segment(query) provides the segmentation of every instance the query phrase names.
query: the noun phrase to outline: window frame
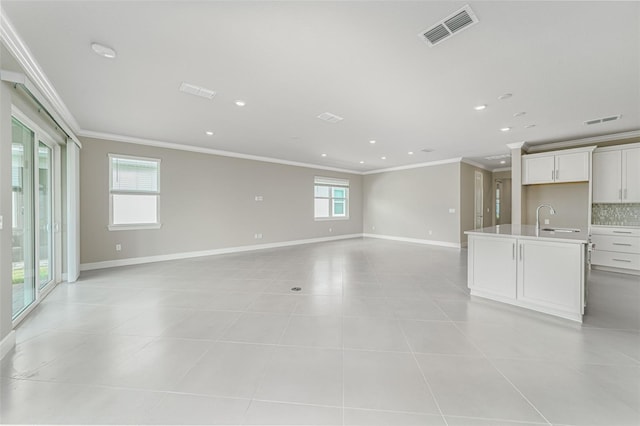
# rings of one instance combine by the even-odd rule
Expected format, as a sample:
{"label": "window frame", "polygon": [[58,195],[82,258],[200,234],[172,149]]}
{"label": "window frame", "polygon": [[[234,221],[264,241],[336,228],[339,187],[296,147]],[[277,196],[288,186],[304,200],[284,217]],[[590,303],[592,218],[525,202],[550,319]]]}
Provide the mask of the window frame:
{"label": "window frame", "polygon": [[[316,176],[314,178],[314,221],[349,220],[350,210],[349,196],[350,190],[350,183],[348,179],[335,178]],[[317,217],[315,214],[315,204],[317,199],[328,200],[329,202],[329,216],[325,217]],[[345,210],[345,214],[338,216],[334,215],[334,200],[344,200]],[[316,187],[324,187],[329,189],[329,196],[316,196]],[[333,196],[334,192],[334,189],[338,189],[345,190],[345,198],[337,198]]]}
{"label": "window frame", "polygon": [[[108,153],[109,172],[109,218],[108,231],[136,230],[161,229],[161,213],[160,209],[161,187],[161,159],[148,157],[136,156],[122,154]],[[149,191],[113,190],[113,159],[124,159],[145,161],[157,163],[157,191]],[[114,195],[152,195],[156,197],[156,223],[121,224],[114,224],[114,205],[113,201]]]}

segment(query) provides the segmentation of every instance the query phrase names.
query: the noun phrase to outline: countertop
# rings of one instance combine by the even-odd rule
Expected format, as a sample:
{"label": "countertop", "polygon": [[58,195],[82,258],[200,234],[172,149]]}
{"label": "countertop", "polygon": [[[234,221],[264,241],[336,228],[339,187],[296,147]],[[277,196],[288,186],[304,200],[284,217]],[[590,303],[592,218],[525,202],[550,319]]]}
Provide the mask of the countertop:
{"label": "countertop", "polygon": [[[537,231],[536,226],[532,225],[515,225],[507,224],[473,230],[465,231],[465,234],[472,235],[478,235],[502,237],[516,237],[521,239],[540,240],[581,244],[587,244],[589,239],[588,232],[584,231],[568,233],[567,232]],[[543,227],[548,227],[548,224]]]}

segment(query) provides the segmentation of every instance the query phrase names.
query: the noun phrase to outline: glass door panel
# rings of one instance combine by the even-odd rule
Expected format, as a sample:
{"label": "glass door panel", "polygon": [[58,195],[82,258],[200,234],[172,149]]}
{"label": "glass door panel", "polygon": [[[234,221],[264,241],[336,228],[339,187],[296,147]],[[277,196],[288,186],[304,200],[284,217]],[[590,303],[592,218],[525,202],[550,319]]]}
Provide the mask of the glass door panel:
{"label": "glass door panel", "polygon": [[39,288],[42,289],[53,280],[53,273],[52,269],[53,261],[52,253],[53,249],[53,208],[52,185],[52,149],[40,140],[38,150],[38,181],[39,193],[38,204],[39,226],[38,244],[39,248],[38,256],[39,268],[38,272],[39,278]]}
{"label": "glass door panel", "polygon": [[12,288],[13,302],[12,317],[16,317],[36,300],[35,258],[34,199],[34,174],[33,170],[34,146],[34,133],[15,118],[12,121]]}

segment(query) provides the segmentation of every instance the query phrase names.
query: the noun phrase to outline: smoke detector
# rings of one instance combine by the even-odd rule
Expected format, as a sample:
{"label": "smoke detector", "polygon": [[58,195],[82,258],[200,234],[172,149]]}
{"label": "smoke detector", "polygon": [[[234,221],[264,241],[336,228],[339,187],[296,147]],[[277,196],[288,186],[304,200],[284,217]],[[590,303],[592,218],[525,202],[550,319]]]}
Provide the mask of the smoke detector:
{"label": "smoke detector", "polygon": [[431,27],[423,31],[418,36],[430,46],[433,46],[454,35],[465,30],[479,22],[475,14],[468,4],[461,9],[455,12]]}

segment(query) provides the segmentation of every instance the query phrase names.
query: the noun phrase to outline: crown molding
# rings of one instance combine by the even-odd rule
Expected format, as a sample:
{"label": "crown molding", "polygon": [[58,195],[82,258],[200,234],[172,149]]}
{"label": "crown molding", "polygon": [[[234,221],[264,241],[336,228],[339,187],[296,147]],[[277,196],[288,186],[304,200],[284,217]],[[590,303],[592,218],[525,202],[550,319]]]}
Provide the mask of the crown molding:
{"label": "crown molding", "polygon": [[408,165],[394,167],[382,169],[373,170],[360,173],[363,175],[368,175],[387,172],[405,170],[417,168],[427,167],[445,164],[454,163],[458,163],[462,161],[462,157],[454,158],[429,162],[412,164]]}
{"label": "crown molding", "polygon": [[505,145],[510,149],[522,149],[527,150],[528,146],[526,141],[520,141],[522,142],[510,143]]}
{"label": "crown molding", "polygon": [[461,162],[483,170],[490,171],[492,171],[493,170],[484,165],[474,161],[466,158],[462,158]]}
{"label": "crown molding", "polygon": [[79,132],[80,126],[55,89],[36,60],[34,56],[17,32],[4,10],[0,7],[0,40],[7,48],[25,72],[27,76],[44,96],[75,134]]}
{"label": "crown molding", "polygon": [[81,130],[77,135],[84,137],[133,144],[169,149],[200,153],[235,158],[301,167],[339,172],[359,175],[363,172],[353,170],[337,168],[307,163],[279,159],[275,158],[252,155],[195,146],[141,138],[115,134],[85,130]]}
{"label": "crown molding", "polygon": [[529,146],[528,151],[532,153],[543,151],[552,150],[560,148],[567,148],[600,143],[629,138],[640,137],[640,130],[634,130],[632,131],[624,132],[590,137],[564,141],[554,142],[537,145]]}

